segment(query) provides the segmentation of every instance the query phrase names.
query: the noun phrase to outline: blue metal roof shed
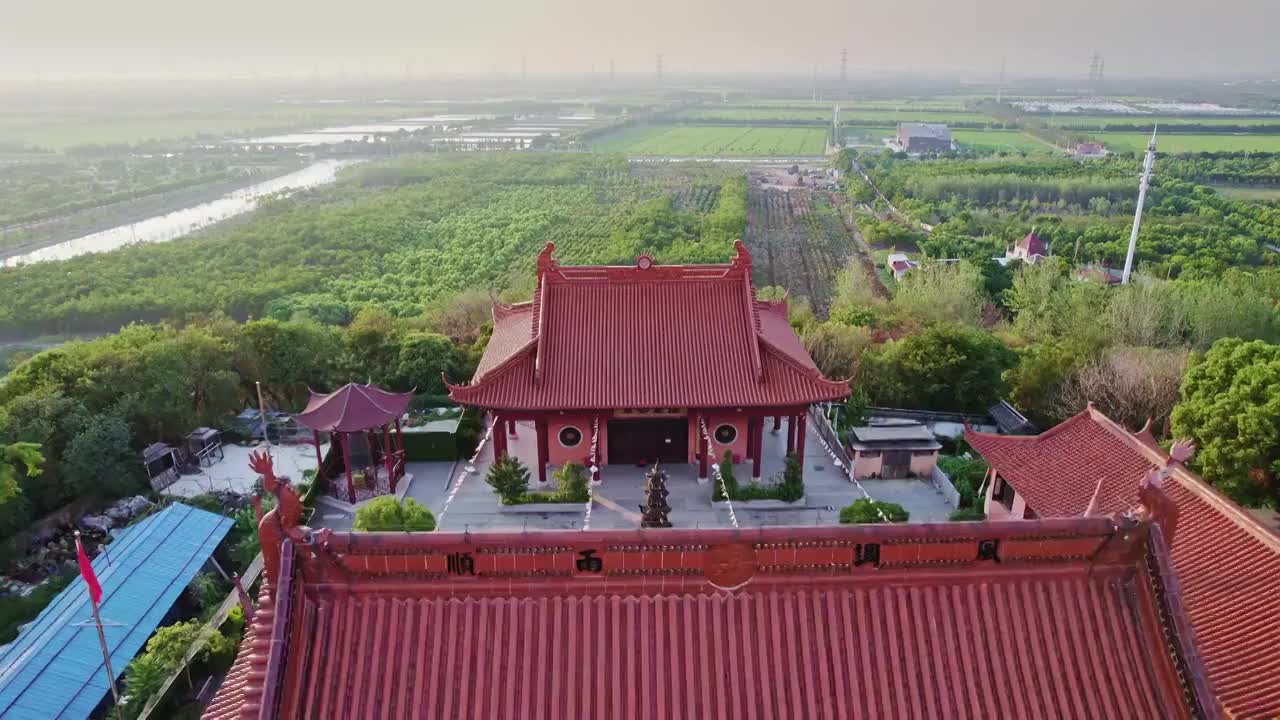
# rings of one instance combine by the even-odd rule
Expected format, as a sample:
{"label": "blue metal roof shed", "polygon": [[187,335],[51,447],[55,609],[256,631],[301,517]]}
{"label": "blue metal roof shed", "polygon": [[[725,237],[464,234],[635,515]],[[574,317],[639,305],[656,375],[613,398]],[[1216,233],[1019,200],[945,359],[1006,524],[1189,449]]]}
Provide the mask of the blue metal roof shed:
{"label": "blue metal roof shed", "polygon": [[[233,525],[229,518],[176,503],[122,531],[92,562],[104,594],[100,611],[103,624],[120,623],[104,628],[113,670],[120,676]],[[99,640],[92,622],[92,609],[85,582],[78,577],[9,645],[0,650],[0,718],[19,720],[86,719],[109,692]]]}

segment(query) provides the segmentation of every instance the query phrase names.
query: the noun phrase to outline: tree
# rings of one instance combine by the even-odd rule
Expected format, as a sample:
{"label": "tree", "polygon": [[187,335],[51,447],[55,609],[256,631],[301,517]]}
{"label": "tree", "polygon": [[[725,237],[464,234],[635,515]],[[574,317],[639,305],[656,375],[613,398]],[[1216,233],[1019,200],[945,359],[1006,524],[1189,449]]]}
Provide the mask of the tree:
{"label": "tree", "polygon": [[1178,296],[1176,288],[1170,283],[1138,275],[1131,284],[1113,290],[1107,304],[1107,319],[1112,329],[1114,341],[1120,345],[1159,347],[1182,346],[1186,322],[1185,304]]}
{"label": "tree", "polygon": [[529,469],[525,465],[512,455],[508,454],[492,464],[486,477],[486,482],[491,485],[505,504],[511,504],[527,493],[530,477]]}
{"label": "tree", "polygon": [[814,323],[806,327],[802,335],[802,341],[816,364],[825,376],[833,378],[847,378],[856,376],[861,365],[863,356],[873,342],[870,332],[866,328],[849,326],[842,323],[829,321],[822,323]]}
{"label": "tree", "polygon": [[63,470],[67,482],[74,491],[81,495],[111,498],[135,492],[141,488],[141,468],[130,446],[130,435],[127,424],[120,418],[109,415],[95,415],[84,418],[79,424],[79,430],[65,450]]}
{"label": "tree", "polygon": [[1016,364],[1016,354],[988,332],[955,325],[937,324],[906,338],[886,343],[879,351],[868,354],[860,386],[866,388],[874,405],[961,412],[982,411],[1004,396],[1005,386],[1002,374]]}
{"label": "tree", "polygon": [[1047,341],[1032,344],[1018,351],[1018,364],[1005,372],[1003,378],[1009,389],[1007,398],[1033,422],[1042,427],[1050,427],[1065,419],[1061,397],[1064,386],[1081,363],[1086,362],[1088,358],[1077,351],[1056,342]]}
{"label": "tree", "polygon": [[360,531],[399,531],[418,532],[433,531],[436,527],[436,520],[430,510],[412,498],[405,497],[402,501],[391,495],[374,498],[357,509],[353,529]]}
{"label": "tree", "polygon": [[967,262],[955,263],[926,262],[907,274],[899,284],[893,299],[893,308],[921,322],[954,322],[975,326],[979,324],[986,301],[983,279],[975,267]]}
{"label": "tree", "polygon": [[1063,385],[1058,395],[1058,414],[1064,417],[1080,412],[1091,402],[1107,416],[1130,427],[1138,427],[1150,419],[1157,436],[1162,433],[1179,398],[1179,391],[1187,361],[1186,349],[1132,348],[1111,348],[1098,360],[1076,370]]}
{"label": "tree", "polygon": [[573,462],[566,462],[562,467],[553,473],[553,478],[557,480],[558,492],[562,499],[569,501],[585,502],[590,498],[589,485],[589,479],[586,469],[580,464]]}
{"label": "tree", "polygon": [[399,345],[398,358],[393,373],[386,380],[394,388],[405,390],[416,387],[418,391],[430,394],[445,394],[442,376],[448,376],[456,380],[468,374],[464,368],[465,364],[457,348],[449,338],[439,334],[414,332],[404,336]]}
{"label": "tree", "polygon": [[1230,338],[1217,341],[1204,355],[1192,354],[1181,390],[1181,400],[1172,414],[1173,436],[1193,439],[1199,445],[1194,462],[1205,478],[1242,504],[1257,505],[1267,498],[1273,503],[1280,502],[1280,484],[1276,481],[1280,466],[1280,345]]}
{"label": "tree", "polygon": [[7,535],[23,527],[29,519],[29,507],[18,482],[18,474],[21,470],[27,477],[37,477],[44,460],[38,445],[31,443],[15,443],[0,447],[0,531]]}

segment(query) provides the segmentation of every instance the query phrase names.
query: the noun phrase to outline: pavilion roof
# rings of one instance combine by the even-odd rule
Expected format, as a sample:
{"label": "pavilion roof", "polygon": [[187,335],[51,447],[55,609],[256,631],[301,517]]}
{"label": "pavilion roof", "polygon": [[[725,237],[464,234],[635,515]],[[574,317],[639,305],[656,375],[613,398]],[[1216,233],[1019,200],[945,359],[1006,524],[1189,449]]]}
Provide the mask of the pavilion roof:
{"label": "pavilion roof", "polygon": [[274,708],[277,717],[516,717],[709,718],[995,717],[1142,718],[1220,717],[1182,611],[1157,514],[1155,521],[1119,518],[737,530],[593,531],[516,533],[328,533],[297,547],[285,542],[281,592],[272,612],[258,612],[232,674],[205,718],[257,717],[260,706]]}
{"label": "pavilion roof", "polygon": [[545,410],[608,408],[790,406],[843,397],[849,393],[848,382],[825,379],[786,322],[786,304],[757,300],[751,282],[751,257],[742,243],[730,264],[658,266],[644,255],[635,266],[561,266],[551,257],[552,244],[539,257],[538,285],[532,302],[494,308],[494,333],[470,384],[449,386],[451,397],[458,403],[496,409]]}
{"label": "pavilion roof", "polygon": [[1038,436],[1007,436],[968,432],[966,439],[1042,518],[1078,516],[1085,511],[1094,492],[1098,490],[1097,512],[1125,511],[1138,505],[1137,481],[1158,466],[1173,469],[1165,489],[1179,510],[1178,531],[1172,543],[1171,558],[1210,679],[1229,715],[1236,718],[1280,718],[1280,536],[1179,464],[1169,464],[1169,457],[1156,443],[1148,428],[1133,434],[1092,407]]}
{"label": "pavilion roof", "polygon": [[306,427],[319,432],[355,432],[379,427],[395,420],[403,415],[412,399],[413,393],[393,393],[369,384],[362,385],[350,383],[329,394],[312,393],[307,405],[303,412],[295,416],[296,421]]}

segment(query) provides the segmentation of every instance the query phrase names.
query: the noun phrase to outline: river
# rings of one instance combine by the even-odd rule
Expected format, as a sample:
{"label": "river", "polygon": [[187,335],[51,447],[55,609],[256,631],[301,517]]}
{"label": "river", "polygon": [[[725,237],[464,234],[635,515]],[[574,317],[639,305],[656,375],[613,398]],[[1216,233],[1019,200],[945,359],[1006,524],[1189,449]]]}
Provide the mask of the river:
{"label": "river", "polygon": [[233,191],[218,199],[84,236],[4,259],[2,264],[7,267],[52,260],[63,260],[85,254],[111,251],[130,244],[167,242],[218,222],[254,209],[261,198],[278,193],[288,193],[333,182],[340,168],[358,161],[329,159],[320,161],[291,173]]}

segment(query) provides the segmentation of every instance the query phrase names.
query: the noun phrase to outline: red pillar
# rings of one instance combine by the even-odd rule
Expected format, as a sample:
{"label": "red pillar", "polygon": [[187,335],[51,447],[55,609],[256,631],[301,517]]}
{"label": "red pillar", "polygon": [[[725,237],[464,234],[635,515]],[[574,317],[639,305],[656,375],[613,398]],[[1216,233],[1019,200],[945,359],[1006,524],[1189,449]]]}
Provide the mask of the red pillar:
{"label": "red pillar", "polygon": [[400,418],[396,418],[395,423],[397,446],[399,453],[404,453],[403,436],[403,431],[401,425]]}
{"label": "red pillar", "polygon": [[798,420],[797,427],[797,441],[796,454],[801,463],[801,467],[803,471],[806,431],[806,419],[807,413],[803,413],[797,416]]}
{"label": "red pillar", "polygon": [[706,436],[702,429],[701,418],[699,418],[695,425],[695,431],[697,435],[699,454],[699,470],[698,481],[707,481],[709,469],[709,450],[707,443]]}
{"label": "red pillar", "polygon": [[755,426],[759,419],[748,415],[746,429],[747,439],[746,458],[754,457],[755,432],[754,431]]}
{"label": "red pillar", "polygon": [[313,431],[313,438],[315,443],[317,462],[316,481],[319,481],[322,475],[323,467],[323,458],[321,450],[321,437],[319,431]]}
{"label": "red pillar", "polygon": [[777,434],[781,427],[781,415],[776,415],[773,419],[772,433]]}
{"label": "red pillar", "polygon": [[756,480],[760,480],[760,454],[763,454],[759,447],[764,445],[764,418],[755,418],[755,427],[751,429],[751,437],[755,442],[751,447],[751,479]]}
{"label": "red pillar", "polygon": [[356,499],[352,474],[350,454],[350,445],[347,433],[339,433],[342,450],[349,493],[349,502],[354,504]]}
{"label": "red pillar", "polygon": [[535,422],[537,448],[538,470],[538,481],[541,483],[547,483],[547,473],[546,473],[548,458],[547,431],[547,424],[546,420],[542,418],[537,418]]}
{"label": "red pillar", "polygon": [[788,417],[787,440],[787,447],[786,454],[788,455],[793,454],[795,450],[796,438],[795,430],[796,428],[796,417],[793,415]]}
{"label": "red pillar", "polygon": [[492,433],[494,457],[495,461],[499,460],[507,454],[507,448],[505,427],[505,422],[500,415],[495,414],[494,425],[494,432]]}
{"label": "red pillar", "polygon": [[394,472],[394,465],[392,455],[389,424],[385,424],[382,428],[384,449],[384,462],[389,478],[389,485],[392,493],[394,494],[396,486],[396,478]]}
{"label": "red pillar", "polygon": [[516,423],[514,420],[510,420],[507,425],[508,433],[513,437],[517,435],[516,427]]}

